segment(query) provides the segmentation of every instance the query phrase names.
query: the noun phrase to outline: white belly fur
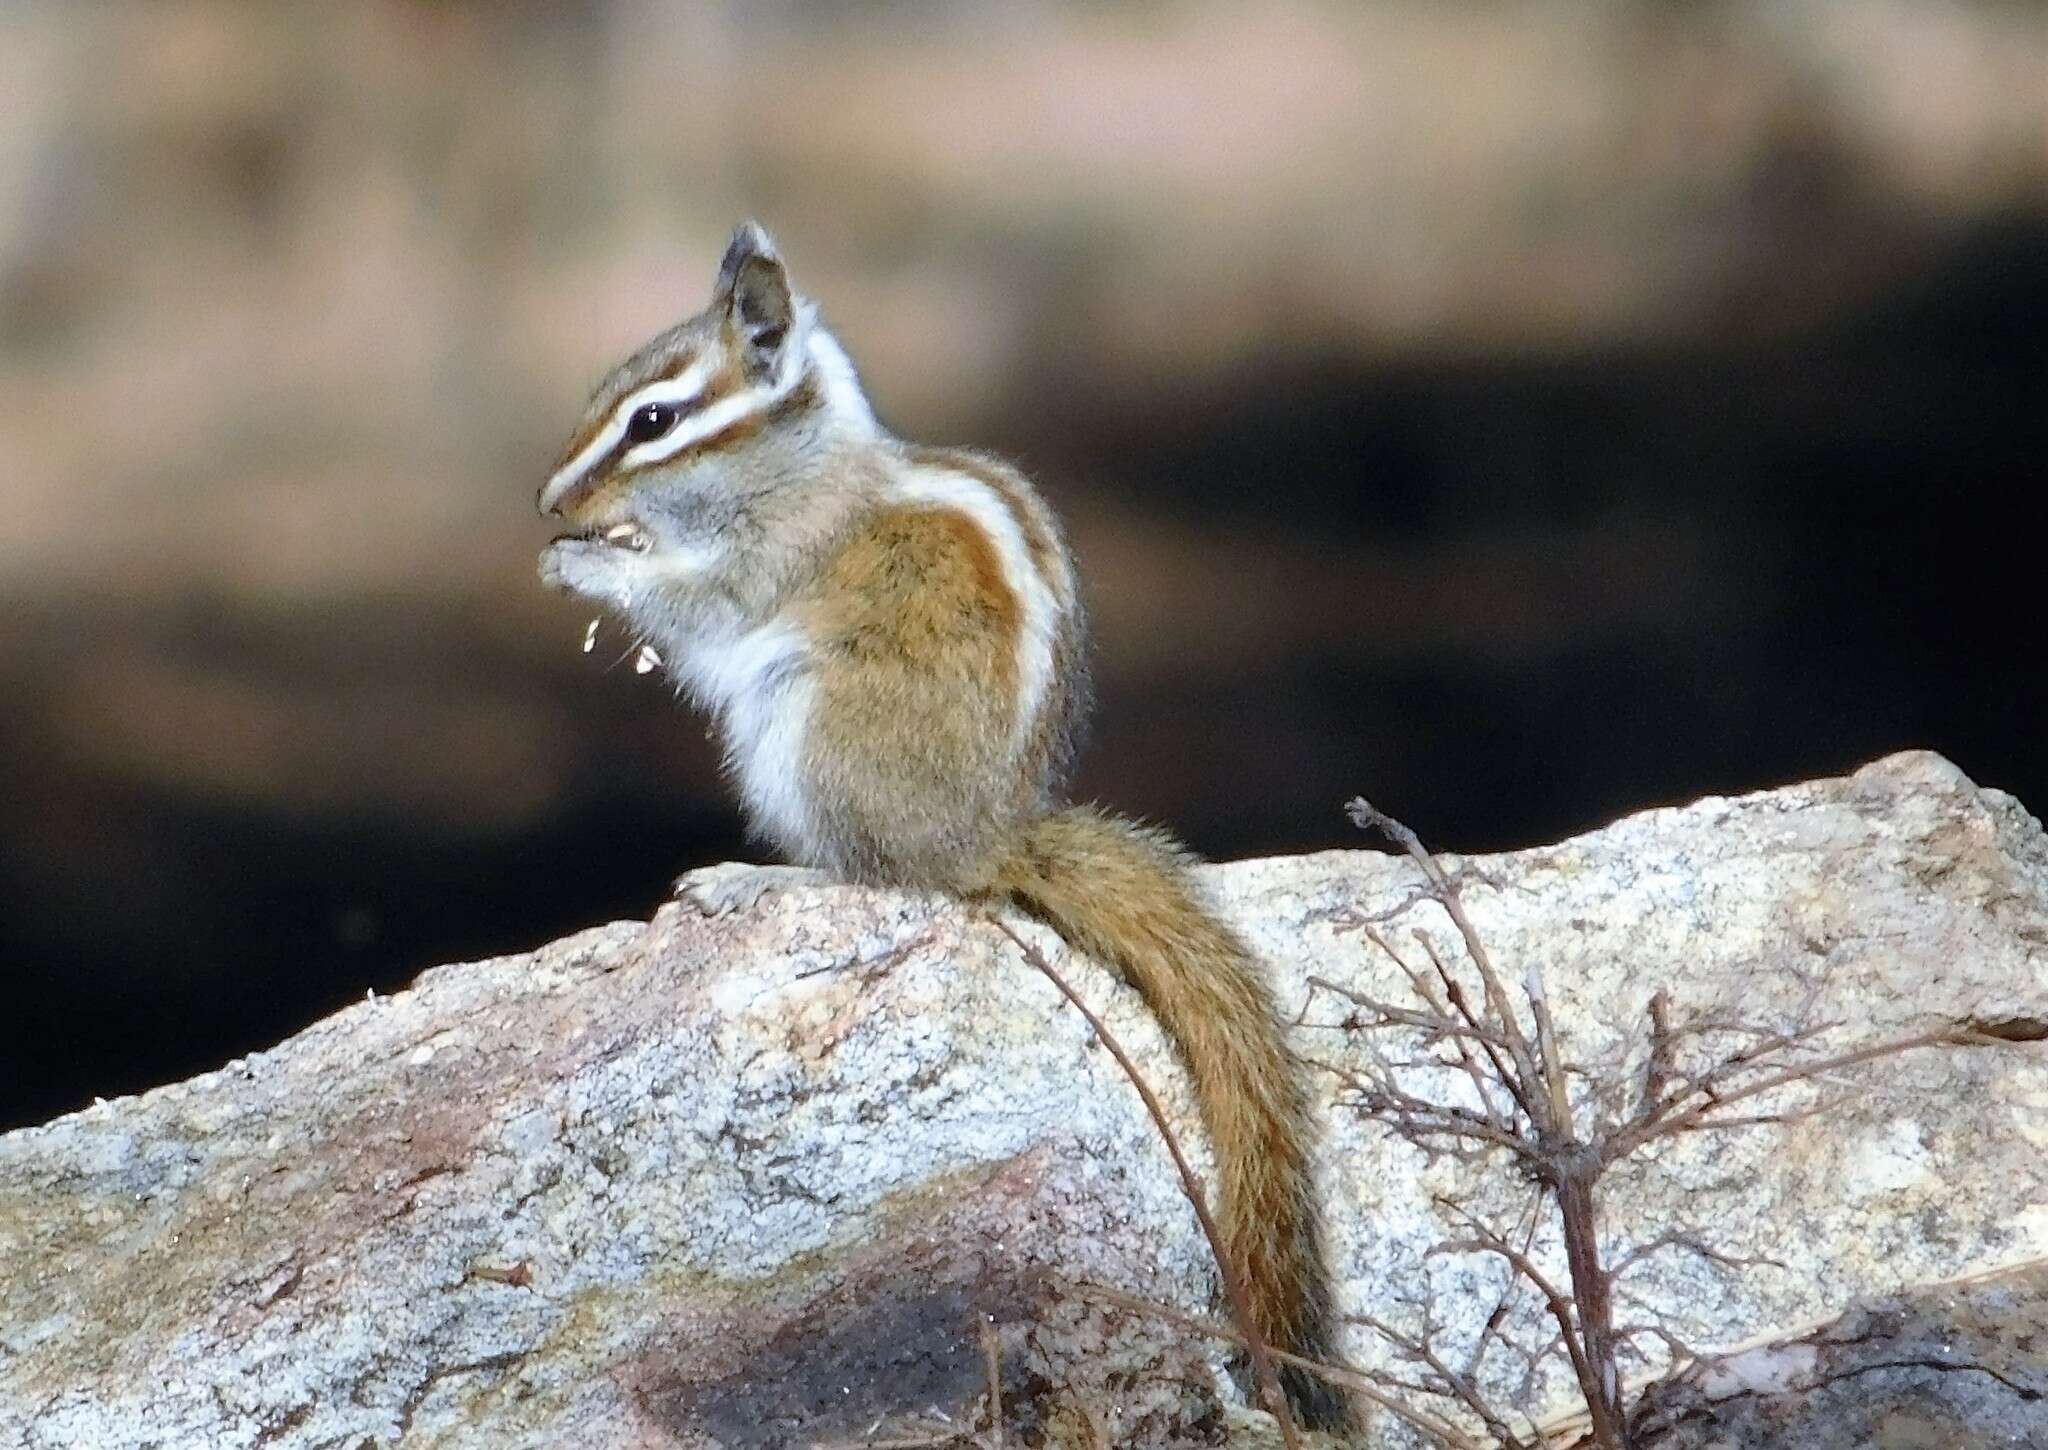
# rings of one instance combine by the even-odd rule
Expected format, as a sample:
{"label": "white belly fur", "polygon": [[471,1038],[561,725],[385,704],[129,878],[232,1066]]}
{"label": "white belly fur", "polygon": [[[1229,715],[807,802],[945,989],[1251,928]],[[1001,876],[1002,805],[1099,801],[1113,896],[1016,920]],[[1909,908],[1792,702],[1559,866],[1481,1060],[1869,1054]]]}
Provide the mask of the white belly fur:
{"label": "white belly fur", "polygon": [[807,859],[813,832],[804,791],[804,748],[814,688],[804,667],[809,645],[800,630],[788,624],[769,623],[724,640],[692,643],[679,661],[681,681],[701,706],[716,713],[722,725],[728,768],[732,771],[753,827],[801,861]]}

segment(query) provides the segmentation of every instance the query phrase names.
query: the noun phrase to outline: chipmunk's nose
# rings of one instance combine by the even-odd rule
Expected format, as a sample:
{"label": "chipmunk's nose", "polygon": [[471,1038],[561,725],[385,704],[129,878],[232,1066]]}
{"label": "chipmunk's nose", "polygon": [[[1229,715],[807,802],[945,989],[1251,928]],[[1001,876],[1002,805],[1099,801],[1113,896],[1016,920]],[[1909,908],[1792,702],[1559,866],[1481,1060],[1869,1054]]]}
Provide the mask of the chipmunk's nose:
{"label": "chipmunk's nose", "polygon": [[564,503],[572,496],[581,480],[583,471],[572,463],[556,471],[543,486],[536,499],[536,505],[540,513],[546,516],[561,517]]}

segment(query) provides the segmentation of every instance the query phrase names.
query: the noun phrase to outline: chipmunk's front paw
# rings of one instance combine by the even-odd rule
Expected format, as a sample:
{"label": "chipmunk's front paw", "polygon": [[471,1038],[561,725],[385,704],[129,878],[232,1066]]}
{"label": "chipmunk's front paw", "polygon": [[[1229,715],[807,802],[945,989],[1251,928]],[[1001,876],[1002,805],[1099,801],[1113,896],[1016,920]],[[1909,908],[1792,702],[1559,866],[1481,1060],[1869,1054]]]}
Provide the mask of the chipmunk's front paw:
{"label": "chipmunk's front paw", "polygon": [[630,562],[635,556],[625,555],[617,548],[594,539],[571,537],[555,539],[540,552],[538,570],[541,582],[549,589],[624,608],[630,598]]}
{"label": "chipmunk's front paw", "polygon": [[749,912],[768,892],[821,884],[828,879],[823,873],[810,868],[786,866],[760,866],[741,863],[725,863],[693,870],[675,881],[674,896],[709,917]]}

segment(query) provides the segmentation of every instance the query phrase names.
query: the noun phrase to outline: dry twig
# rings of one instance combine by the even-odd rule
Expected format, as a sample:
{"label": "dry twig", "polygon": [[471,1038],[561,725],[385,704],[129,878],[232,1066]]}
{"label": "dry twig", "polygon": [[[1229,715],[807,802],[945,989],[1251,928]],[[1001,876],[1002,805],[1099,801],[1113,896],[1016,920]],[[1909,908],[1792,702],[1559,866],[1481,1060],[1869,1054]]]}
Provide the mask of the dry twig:
{"label": "dry twig", "polygon": [[[1696,1356],[1661,1323],[1614,1325],[1616,1277],[1664,1249],[1682,1249],[1732,1272],[1776,1261],[1717,1252],[1690,1229],[1660,1233],[1610,1261],[1603,1261],[1597,1186],[1606,1171],[1653,1141],[1693,1133],[1778,1123],[1824,1110],[1831,1098],[1789,1109],[1729,1110],[1787,1088],[1834,1081],[1833,1074],[1917,1049],[2044,1040],[2048,1024],[2026,1019],[1945,1024],[1825,1056],[1809,1056],[1837,1022],[1810,1023],[1792,1032],[1715,1018],[1675,1026],[1666,993],[1648,1001],[1648,1050],[1632,1105],[1615,1086],[1566,1061],[1541,974],[1531,967],[1521,979],[1519,1009],[1461,899],[1460,878],[1431,856],[1414,832],[1360,799],[1347,807],[1353,822],[1394,840],[1417,866],[1425,884],[1395,911],[1347,920],[1398,968],[1420,1006],[1384,1002],[1318,976],[1310,986],[1351,1004],[1344,1026],[1353,1032],[1395,1029],[1417,1034],[1426,1054],[1419,1062],[1392,1059],[1376,1040],[1364,1044],[1365,1068],[1325,1063],[1358,1107],[1423,1152],[1469,1159],[1504,1151],[1538,1184],[1555,1208],[1570,1279],[1557,1283],[1534,1261],[1534,1219],[1519,1246],[1458,1204],[1437,1200],[1464,1235],[1437,1245],[1431,1253],[1478,1252],[1495,1256],[1537,1293],[1557,1332],[1529,1361],[1529,1375],[1552,1352],[1565,1355],[1587,1407],[1591,1442],[1607,1450],[1628,1450],[1632,1435],[1621,1397],[1620,1355],[1642,1358],[1640,1339],[1649,1337],[1678,1359]],[[1477,1370],[1509,1307],[1506,1294],[1493,1311],[1464,1370],[1456,1370],[1435,1350],[1435,1320],[1426,1310],[1421,1334],[1405,1334],[1371,1318],[1363,1321],[1428,1374],[1420,1387],[1462,1405],[1505,1447],[1526,1447],[1477,1390]],[[1383,928],[1421,899],[1438,904],[1455,927],[1479,989],[1475,998],[1426,932],[1411,933],[1428,962],[1427,971],[1401,954]],[[1473,1087],[1477,1108],[1439,1101],[1403,1084],[1403,1073],[1417,1065],[1462,1072]],[[1740,1040],[1701,1067],[1681,1066],[1681,1045],[1721,1036]],[[1593,1124],[1584,1128],[1573,1082],[1581,1083]]]}

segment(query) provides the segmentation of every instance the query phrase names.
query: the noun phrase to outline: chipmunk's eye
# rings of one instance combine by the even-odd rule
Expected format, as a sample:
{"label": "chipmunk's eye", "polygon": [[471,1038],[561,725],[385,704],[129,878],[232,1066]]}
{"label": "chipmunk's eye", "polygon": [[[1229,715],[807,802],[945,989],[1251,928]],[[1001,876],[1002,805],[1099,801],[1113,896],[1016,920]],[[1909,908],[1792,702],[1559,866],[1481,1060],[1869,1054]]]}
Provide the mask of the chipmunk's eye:
{"label": "chipmunk's eye", "polygon": [[649,403],[636,410],[629,419],[626,430],[627,438],[635,444],[648,442],[662,437],[675,426],[678,416],[677,408],[666,403]]}

